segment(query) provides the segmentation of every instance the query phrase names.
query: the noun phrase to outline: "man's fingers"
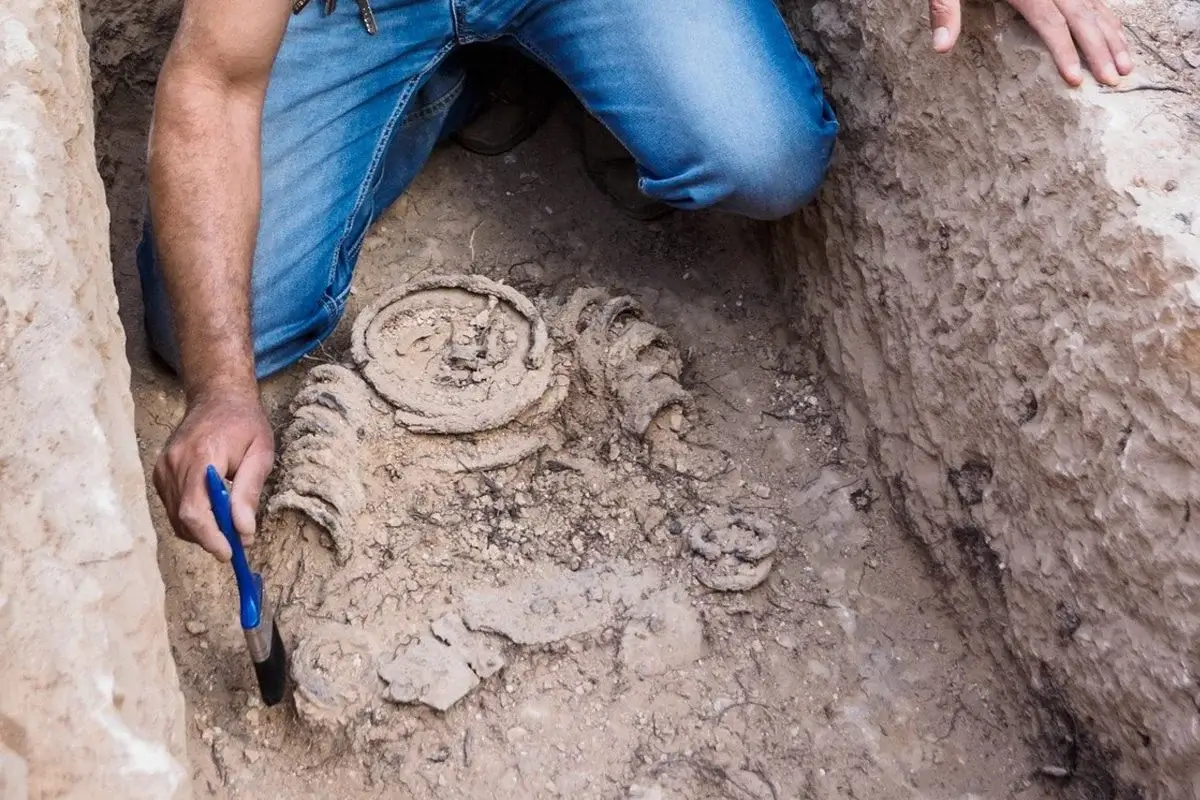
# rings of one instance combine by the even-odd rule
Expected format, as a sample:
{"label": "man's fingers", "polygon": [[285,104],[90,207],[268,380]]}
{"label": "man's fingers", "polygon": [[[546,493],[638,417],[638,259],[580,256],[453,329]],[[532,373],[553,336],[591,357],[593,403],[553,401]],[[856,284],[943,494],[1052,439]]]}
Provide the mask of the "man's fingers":
{"label": "man's fingers", "polygon": [[216,521],[207,492],[204,477],[207,464],[203,464],[185,471],[177,514],[180,533],[198,544],[221,561],[229,561],[232,555],[230,547],[217,526]]}
{"label": "man's fingers", "polygon": [[1102,17],[1094,12],[1088,3],[1073,3],[1066,11],[1068,24],[1075,40],[1086,58],[1093,75],[1099,82],[1109,85],[1114,85],[1120,80],[1106,34],[1102,27]]}
{"label": "man's fingers", "polygon": [[961,9],[960,0],[930,0],[930,19],[933,32],[933,44],[936,52],[944,53],[952,49],[960,33],[961,27]]}
{"label": "man's fingers", "polygon": [[264,484],[273,466],[274,452],[270,443],[256,440],[245,454],[234,475],[231,496],[233,518],[236,529],[246,543],[252,543],[256,527],[256,514]]}
{"label": "man's fingers", "polygon": [[1129,51],[1128,43],[1121,22],[1107,6],[1102,5],[1097,9],[1117,70],[1120,75],[1129,75],[1133,69],[1133,61]]}
{"label": "man's fingers", "polygon": [[1029,9],[1025,3],[1014,4],[1043,40],[1050,52],[1064,80],[1072,86],[1078,86],[1082,81],[1082,67],[1077,50],[1065,17],[1052,3],[1038,3],[1035,9]]}

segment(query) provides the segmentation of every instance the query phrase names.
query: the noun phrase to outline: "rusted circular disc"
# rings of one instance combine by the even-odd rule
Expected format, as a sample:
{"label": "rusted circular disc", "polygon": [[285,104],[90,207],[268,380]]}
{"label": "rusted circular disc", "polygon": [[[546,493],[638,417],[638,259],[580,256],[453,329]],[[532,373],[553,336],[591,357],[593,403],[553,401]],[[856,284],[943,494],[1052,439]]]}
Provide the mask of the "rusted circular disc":
{"label": "rusted circular disc", "polygon": [[511,288],[481,276],[451,275],[418,279],[386,293],[357,316],[352,333],[352,354],[365,379],[396,408],[396,420],[414,432],[460,434],[495,429],[513,420],[540,399],[549,386],[552,367],[545,323],[531,302]]}

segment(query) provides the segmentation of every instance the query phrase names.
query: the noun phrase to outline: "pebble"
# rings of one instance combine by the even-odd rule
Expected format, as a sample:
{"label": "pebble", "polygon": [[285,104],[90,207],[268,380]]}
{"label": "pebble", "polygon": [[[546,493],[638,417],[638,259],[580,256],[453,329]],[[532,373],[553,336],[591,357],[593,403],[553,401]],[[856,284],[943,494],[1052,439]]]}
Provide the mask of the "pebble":
{"label": "pebble", "polygon": [[188,632],[193,635],[201,635],[207,632],[207,626],[202,622],[194,619],[186,621],[185,627]]}
{"label": "pebble", "polygon": [[260,759],[261,755],[259,751],[252,748],[246,748],[244,752],[244,756],[247,762],[251,764],[255,763]]}
{"label": "pebble", "polygon": [[734,705],[735,701],[726,697],[719,697],[713,700],[713,705],[714,711],[719,714]]}
{"label": "pebble", "polygon": [[771,495],[771,490],[768,485],[759,483],[760,484],[755,484],[749,487],[752,494],[762,499],[768,499]]}

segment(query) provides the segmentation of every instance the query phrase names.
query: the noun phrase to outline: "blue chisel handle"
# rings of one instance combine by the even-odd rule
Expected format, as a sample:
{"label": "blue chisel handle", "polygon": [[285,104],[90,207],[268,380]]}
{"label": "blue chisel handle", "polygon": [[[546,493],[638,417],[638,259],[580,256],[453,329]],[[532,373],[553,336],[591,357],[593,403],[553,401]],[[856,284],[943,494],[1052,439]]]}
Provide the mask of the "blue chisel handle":
{"label": "blue chisel handle", "polygon": [[232,565],[236,580],[239,596],[240,619],[242,630],[252,630],[260,626],[262,611],[262,583],[260,574],[251,571],[244,549],[233,523],[230,496],[223,479],[215,467],[209,465],[206,474],[206,487],[210,502],[218,527],[230,545],[232,553]]}

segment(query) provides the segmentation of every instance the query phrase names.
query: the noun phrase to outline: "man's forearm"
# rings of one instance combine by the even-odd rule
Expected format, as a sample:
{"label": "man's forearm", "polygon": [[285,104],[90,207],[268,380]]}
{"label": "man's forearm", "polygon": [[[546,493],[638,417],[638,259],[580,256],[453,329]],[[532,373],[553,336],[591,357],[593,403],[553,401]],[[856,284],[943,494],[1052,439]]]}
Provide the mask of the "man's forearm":
{"label": "man's forearm", "polygon": [[250,274],[260,206],[260,139],[262,96],[258,89],[235,86],[183,66],[174,68],[168,62],[159,84],[149,157],[150,207],[164,280],[171,303],[183,382],[191,403],[217,393],[256,392],[250,314]]}

